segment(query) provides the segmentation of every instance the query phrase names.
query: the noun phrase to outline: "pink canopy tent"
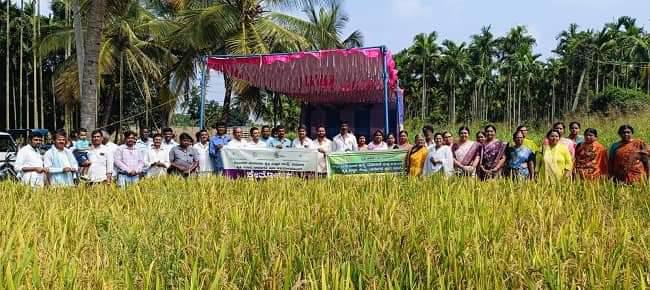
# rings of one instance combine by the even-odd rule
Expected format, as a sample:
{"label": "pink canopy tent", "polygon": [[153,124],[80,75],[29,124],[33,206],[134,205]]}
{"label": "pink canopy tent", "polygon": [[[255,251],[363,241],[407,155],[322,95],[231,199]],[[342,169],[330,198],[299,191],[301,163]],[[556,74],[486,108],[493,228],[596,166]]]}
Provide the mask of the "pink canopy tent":
{"label": "pink canopy tent", "polygon": [[[207,67],[225,74],[232,78],[246,81],[252,86],[271,91],[288,95],[301,101],[313,104],[385,103],[386,111],[386,131],[388,131],[388,102],[394,101],[395,94],[388,92],[395,92],[398,80],[396,66],[391,54],[383,47],[342,49],[247,56],[210,56],[206,58]],[[202,98],[205,93],[204,83],[202,85]],[[203,119],[200,124],[203,128]]]}

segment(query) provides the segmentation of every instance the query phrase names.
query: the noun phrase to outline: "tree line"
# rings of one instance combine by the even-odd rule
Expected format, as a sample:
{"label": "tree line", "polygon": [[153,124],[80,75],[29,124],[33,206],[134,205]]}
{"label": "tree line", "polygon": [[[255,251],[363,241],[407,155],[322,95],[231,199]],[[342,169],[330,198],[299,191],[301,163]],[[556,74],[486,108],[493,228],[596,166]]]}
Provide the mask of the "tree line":
{"label": "tree line", "polygon": [[[493,34],[490,26],[483,27],[479,33],[472,35],[469,43],[444,40],[440,43],[436,32],[416,35],[411,46],[396,54],[401,84],[405,91],[407,118],[416,118],[427,122],[452,124],[459,122],[504,122],[513,127],[524,122],[549,124],[568,113],[589,112],[600,109],[615,101],[612,96],[622,91],[622,99],[633,97],[648,101],[650,93],[650,35],[630,17],[625,16],[604,25],[601,29],[582,29],[575,23],[557,35],[557,44],[552,57],[541,61],[541,55],[532,52],[537,40],[527,32],[526,26],[515,26],[505,35],[498,37]],[[600,98],[604,101],[594,103],[594,98]]]}
{"label": "tree line", "polygon": [[[197,113],[187,106],[196,103],[196,85],[201,73],[203,56],[215,54],[247,54],[358,47],[363,46],[363,36],[359,30],[347,35],[342,33],[350,19],[339,0],[176,0],[172,1],[102,0],[57,0],[52,3],[52,14],[47,17],[39,16],[37,0],[23,6],[22,0],[19,5],[4,2],[2,48],[6,57],[3,64],[5,68],[2,80],[4,117],[0,122],[6,128],[60,127],[73,128],[119,127],[135,124],[162,127],[170,124],[177,110],[186,109],[190,115]],[[291,118],[298,104],[283,95],[264,91],[225,77],[225,92],[223,106],[208,106],[219,111],[210,113],[208,121],[229,120],[232,109],[251,112],[259,117],[279,123]]]}

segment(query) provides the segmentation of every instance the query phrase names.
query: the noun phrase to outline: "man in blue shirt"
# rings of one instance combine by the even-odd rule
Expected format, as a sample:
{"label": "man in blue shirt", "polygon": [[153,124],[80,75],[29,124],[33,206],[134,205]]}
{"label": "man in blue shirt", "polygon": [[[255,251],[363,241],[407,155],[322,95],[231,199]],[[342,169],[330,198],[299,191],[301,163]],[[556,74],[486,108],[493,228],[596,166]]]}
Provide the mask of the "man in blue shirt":
{"label": "man in blue shirt", "polygon": [[210,139],[209,148],[209,154],[213,162],[213,169],[216,174],[222,174],[223,170],[223,161],[220,153],[222,148],[227,145],[230,140],[230,136],[226,134],[226,124],[222,122],[218,122],[216,125],[217,134]]}
{"label": "man in blue shirt", "polygon": [[271,134],[271,130],[270,126],[266,125],[263,125],[261,129],[261,136],[260,140],[265,143],[268,144],[269,140],[271,140],[272,139]]}
{"label": "man in blue shirt", "polygon": [[291,148],[292,142],[288,139],[285,137],[286,131],[284,127],[284,126],[279,125],[281,126],[276,127],[277,131],[277,138],[274,138],[268,141],[268,147],[271,148],[283,149],[284,148]]}

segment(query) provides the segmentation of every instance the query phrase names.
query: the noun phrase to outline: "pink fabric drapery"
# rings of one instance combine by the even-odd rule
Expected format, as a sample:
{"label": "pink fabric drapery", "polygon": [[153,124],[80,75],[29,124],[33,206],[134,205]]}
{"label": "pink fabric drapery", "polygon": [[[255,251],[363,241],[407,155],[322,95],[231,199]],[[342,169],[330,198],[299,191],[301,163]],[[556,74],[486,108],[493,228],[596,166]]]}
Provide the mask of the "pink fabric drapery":
{"label": "pink fabric drapery", "polygon": [[[230,77],[245,81],[256,87],[284,94],[309,103],[380,103],[384,101],[383,64],[381,48],[354,48],[350,49],[326,50],[314,52],[299,52],[287,54],[276,54],[242,57],[208,57],[208,68],[222,72]],[[397,83],[397,73],[396,66],[391,54],[387,52],[387,69],[389,77],[389,96],[394,102],[394,93]]]}

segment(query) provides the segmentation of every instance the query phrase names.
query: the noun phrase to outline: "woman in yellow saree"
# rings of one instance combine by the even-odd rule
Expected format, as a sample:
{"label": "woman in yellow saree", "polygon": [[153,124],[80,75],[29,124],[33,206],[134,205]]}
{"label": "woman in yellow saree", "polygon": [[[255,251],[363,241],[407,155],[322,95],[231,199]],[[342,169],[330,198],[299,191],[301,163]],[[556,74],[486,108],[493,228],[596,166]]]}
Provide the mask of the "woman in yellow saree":
{"label": "woman in yellow saree", "polygon": [[406,173],[410,176],[421,176],[422,174],[427,155],[428,155],[428,150],[425,144],[425,139],[419,134],[415,136],[415,145],[407,152],[405,163]]}
{"label": "woman in yellow saree", "polygon": [[570,178],[573,167],[572,157],[567,147],[560,143],[561,133],[557,130],[552,130],[547,133],[546,138],[548,140],[548,144],[544,146],[542,154],[543,158],[541,174],[547,181],[552,181],[561,180],[566,178]]}

